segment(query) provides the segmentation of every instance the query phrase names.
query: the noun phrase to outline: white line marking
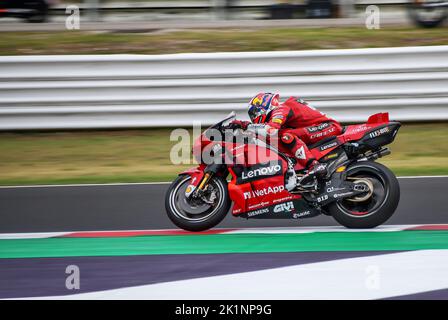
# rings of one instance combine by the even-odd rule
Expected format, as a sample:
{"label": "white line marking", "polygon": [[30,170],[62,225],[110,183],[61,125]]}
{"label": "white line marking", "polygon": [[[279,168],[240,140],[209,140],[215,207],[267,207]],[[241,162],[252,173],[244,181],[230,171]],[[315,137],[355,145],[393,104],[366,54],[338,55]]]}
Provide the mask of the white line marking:
{"label": "white line marking", "polygon": [[428,178],[448,178],[448,175],[436,175],[432,176],[401,176],[396,178],[403,179],[411,179]]}
{"label": "white line marking", "polygon": [[[410,224],[408,225],[387,225],[379,226],[373,229],[350,229],[340,226],[326,226],[286,227],[245,228],[237,228],[235,230],[222,232],[221,234],[274,234],[297,233],[329,232],[389,232],[400,231],[419,226],[426,226],[419,224]],[[158,232],[183,231],[180,229],[142,229],[140,230],[109,230],[87,231],[78,231],[29,233],[6,233],[0,234],[0,240],[17,239],[38,239],[56,237],[82,232],[83,233],[95,233],[99,232],[104,233],[111,233],[111,238],[114,232]],[[235,228],[216,228],[212,230],[222,230],[235,229]],[[433,225],[446,225],[444,224],[430,224]]]}
{"label": "white line marking", "polygon": [[138,299],[203,300],[208,299],[215,300],[240,299],[269,300],[275,299],[296,300],[321,299],[378,299],[411,294],[448,288],[448,250],[418,250],[408,252],[394,253],[365,257],[343,259],[256,271],[154,284],[64,296],[37,297],[40,299]]}
{"label": "white line marking", "polygon": [[134,183],[100,183],[96,184],[92,183],[80,184],[70,184],[38,185],[28,185],[6,186],[0,186],[0,189],[17,188],[43,188],[64,187],[85,187],[106,186],[122,186],[143,185],[164,185],[172,183],[170,182],[136,182]]}
{"label": "white line marking", "polygon": [[44,233],[6,233],[0,234],[0,240],[4,240],[23,239],[42,239],[55,237],[62,236],[68,234],[68,232],[46,232]]}
{"label": "white line marking", "polygon": [[[5,186],[0,186],[0,189],[25,188],[41,188],[64,187],[81,187],[110,186],[122,186],[145,185],[167,185],[172,183],[170,182],[145,182],[127,183],[100,183],[96,184],[92,183],[92,184],[88,183],[84,184],[60,184],[50,185],[27,185]],[[448,175],[437,175],[433,176],[404,176],[396,177],[399,179],[420,179],[443,178],[448,178]]]}

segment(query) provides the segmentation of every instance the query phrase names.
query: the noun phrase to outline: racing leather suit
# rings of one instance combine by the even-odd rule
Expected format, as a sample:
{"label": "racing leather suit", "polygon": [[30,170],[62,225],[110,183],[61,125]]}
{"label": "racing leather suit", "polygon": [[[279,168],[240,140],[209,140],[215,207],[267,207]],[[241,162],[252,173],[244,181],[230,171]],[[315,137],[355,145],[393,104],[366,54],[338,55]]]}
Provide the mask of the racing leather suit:
{"label": "racing leather suit", "polygon": [[306,144],[313,144],[325,138],[338,135],[342,133],[342,127],[339,123],[312,107],[302,100],[295,97],[291,97],[269,113],[266,123],[260,124],[248,124],[247,129],[268,137],[278,133],[279,137],[279,150],[294,155],[299,164],[306,168],[313,166],[318,163],[308,148]]}

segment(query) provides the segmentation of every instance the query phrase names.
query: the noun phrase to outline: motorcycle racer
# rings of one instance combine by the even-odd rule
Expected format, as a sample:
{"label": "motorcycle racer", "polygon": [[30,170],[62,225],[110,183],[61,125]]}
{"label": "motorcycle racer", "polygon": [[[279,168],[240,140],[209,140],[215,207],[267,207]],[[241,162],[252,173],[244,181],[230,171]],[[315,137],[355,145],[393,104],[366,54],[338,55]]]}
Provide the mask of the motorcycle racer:
{"label": "motorcycle racer", "polygon": [[248,113],[252,123],[248,121],[234,120],[230,126],[235,129],[240,128],[245,130],[249,130],[268,137],[278,134],[281,148],[288,150],[298,163],[307,169],[307,174],[300,180],[300,185],[304,186],[316,177],[325,176],[327,173],[326,166],[318,162],[308,148],[306,144],[313,144],[325,138],[338,135],[342,133],[342,126],[337,122],[309,105],[304,101],[296,97],[291,97],[281,104],[279,101],[279,94],[267,93],[259,93],[250,100]]}

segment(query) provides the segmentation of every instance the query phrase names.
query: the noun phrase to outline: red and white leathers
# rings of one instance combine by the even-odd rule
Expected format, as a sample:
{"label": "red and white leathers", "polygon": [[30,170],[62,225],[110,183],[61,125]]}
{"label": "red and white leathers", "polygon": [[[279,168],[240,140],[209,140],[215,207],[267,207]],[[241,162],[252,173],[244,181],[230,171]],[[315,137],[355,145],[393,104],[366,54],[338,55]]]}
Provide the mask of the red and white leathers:
{"label": "red and white leathers", "polygon": [[306,144],[313,144],[325,138],[338,135],[342,133],[342,126],[337,122],[309,105],[300,99],[291,97],[270,112],[265,123],[261,124],[249,124],[248,129],[264,135],[271,136],[278,133],[280,142],[279,147],[280,151],[286,152],[295,156],[299,164],[305,167],[316,164],[315,158],[309,150]]}

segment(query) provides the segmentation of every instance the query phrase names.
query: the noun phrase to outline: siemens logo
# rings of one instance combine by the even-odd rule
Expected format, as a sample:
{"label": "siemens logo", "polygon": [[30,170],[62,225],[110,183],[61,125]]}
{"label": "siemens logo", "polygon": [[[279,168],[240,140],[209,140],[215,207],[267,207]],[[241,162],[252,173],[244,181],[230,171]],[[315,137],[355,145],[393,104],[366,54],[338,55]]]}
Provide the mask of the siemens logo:
{"label": "siemens logo", "polygon": [[261,209],[249,212],[247,214],[248,217],[251,217],[267,213],[269,212],[269,209],[267,208],[263,209]]}

